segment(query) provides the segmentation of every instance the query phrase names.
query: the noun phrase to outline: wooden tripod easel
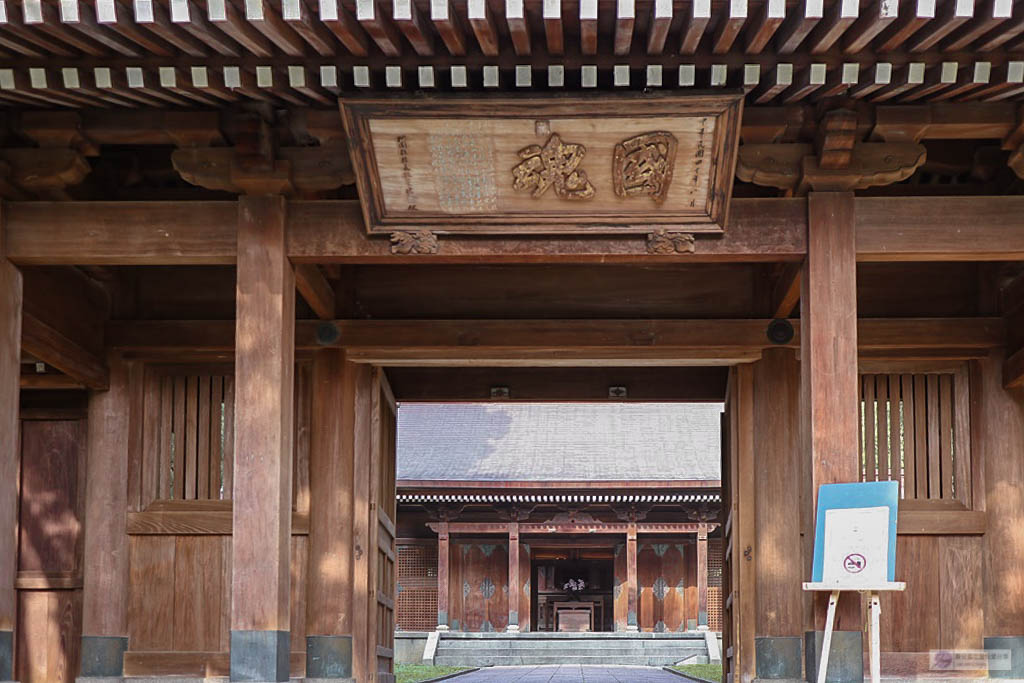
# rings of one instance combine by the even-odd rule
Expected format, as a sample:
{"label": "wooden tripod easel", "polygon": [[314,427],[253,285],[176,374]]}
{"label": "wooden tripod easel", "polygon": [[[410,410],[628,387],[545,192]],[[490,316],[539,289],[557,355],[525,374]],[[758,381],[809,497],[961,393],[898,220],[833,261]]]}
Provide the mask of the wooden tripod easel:
{"label": "wooden tripod easel", "polygon": [[903,591],[906,587],[905,582],[888,582],[875,586],[852,587],[844,589],[829,584],[805,582],[803,586],[804,591],[830,592],[823,637],[821,655],[818,670],[817,683],[825,683],[833,633],[836,609],[841,590],[855,590],[868,595],[869,643],[870,675],[872,683],[879,683],[880,675],[880,606],[879,593],[883,591]]}

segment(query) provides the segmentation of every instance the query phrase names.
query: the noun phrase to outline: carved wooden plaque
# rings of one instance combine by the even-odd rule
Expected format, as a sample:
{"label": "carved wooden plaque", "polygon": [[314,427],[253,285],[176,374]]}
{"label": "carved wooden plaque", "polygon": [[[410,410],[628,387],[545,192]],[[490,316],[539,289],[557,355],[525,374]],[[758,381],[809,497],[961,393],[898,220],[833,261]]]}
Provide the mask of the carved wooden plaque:
{"label": "carved wooden plaque", "polygon": [[613,233],[682,230],[689,232],[720,232],[725,224],[735,165],[742,103],[742,93],[675,96],[603,93],[592,97],[479,97],[342,99],[341,106],[367,227],[372,234],[414,230],[487,234],[548,233]]}

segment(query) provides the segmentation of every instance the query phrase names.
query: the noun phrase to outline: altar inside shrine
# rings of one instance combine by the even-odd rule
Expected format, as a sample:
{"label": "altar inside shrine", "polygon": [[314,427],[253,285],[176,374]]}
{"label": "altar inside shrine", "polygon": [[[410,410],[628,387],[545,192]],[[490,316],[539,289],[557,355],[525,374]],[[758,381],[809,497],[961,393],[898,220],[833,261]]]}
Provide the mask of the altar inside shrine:
{"label": "altar inside shrine", "polygon": [[[554,621],[557,631],[568,632],[589,632],[595,630],[595,610],[601,610],[602,603],[591,601],[569,601],[565,602],[555,602],[551,604],[555,617]],[[600,617],[597,622],[600,623]]]}

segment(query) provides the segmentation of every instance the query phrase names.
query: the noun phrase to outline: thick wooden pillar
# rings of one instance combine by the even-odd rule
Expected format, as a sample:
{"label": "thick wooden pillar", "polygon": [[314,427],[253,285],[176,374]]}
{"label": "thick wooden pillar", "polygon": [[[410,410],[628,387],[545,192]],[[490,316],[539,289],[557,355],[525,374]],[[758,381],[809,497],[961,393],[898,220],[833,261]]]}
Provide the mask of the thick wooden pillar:
{"label": "thick wooden pillar", "polygon": [[131,408],[130,365],[120,357],[110,357],[110,388],[106,391],[94,391],[89,398],[84,531],[83,618],[81,661],[81,675],[87,677],[118,677],[123,675],[123,657],[128,645],[127,611],[129,558],[126,525],[128,502],[127,479],[130,431],[129,416]]}
{"label": "thick wooden pillar", "polygon": [[[990,677],[1024,679],[1024,582],[1021,577],[1024,564],[1024,543],[1020,537],[1024,525],[1024,412],[1024,388],[1003,389],[1002,368],[1005,361],[1004,349],[991,351],[987,358],[972,362],[971,372],[971,402],[972,458],[981,459],[973,471],[980,475],[973,483],[972,508],[987,512],[987,528],[981,542],[984,571],[984,649],[989,650],[1008,650],[1010,654],[1010,670],[991,671]],[[981,586],[982,577],[967,578]]]}
{"label": "thick wooden pillar", "polygon": [[626,547],[627,559],[627,631],[638,631],[638,584],[637,561],[637,531],[635,523],[630,523],[627,530]]}
{"label": "thick wooden pillar", "polygon": [[697,582],[698,604],[698,630],[707,630],[708,626],[708,526],[705,522],[698,525],[697,540]]}
{"label": "thick wooden pillar", "polygon": [[289,676],[290,626],[289,610],[294,351],[294,273],[287,256],[285,228],[286,203],[281,196],[244,196],[239,199],[237,255],[235,390],[235,453],[233,499],[230,671],[232,681],[287,681]]}
{"label": "thick wooden pillar", "polygon": [[351,364],[346,363],[344,350],[326,349],[315,353],[313,368],[312,426],[309,462],[310,474],[310,521],[306,608],[306,676],[313,679],[350,678],[352,674],[352,554],[353,474],[352,435],[354,431],[354,373]]}
{"label": "thick wooden pillar", "polygon": [[21,272],[6,259],[4,247],[4,225],[0,219],[0,681],[13,680],[14,631],[16,616],[16,597],[15,584],[17,560],[17,502],[19,459],[19,388],[23,286]]}
{"label": "thick wooden pillar", "polygon": [[438,526],[438,556],[437,579],[437,631],[449,631],[449,566],[450,552],[448,522],[443,520]]}
{"label": "thick wooden pillar", "polygon": [[508,632],[519,632],[519,567],[520,559],[519,536],[519,523],[514,521],[509,523],[508,564]]}
{"label": "thick wooden pillar", "polygon": [[[857,332],[856,249],[853,192],[826,192],[809,194],[807,255],[801,282],[801,401],[803,452],[810,462],[813,506],[816,505],[818,487],[823,484],[858,481],[859,475],[859,410]],[[840,601],[829,666],[829,680],[863,680],[860,598],[856,593],[845,593]],[[818,655],[828,595],[823,592],[815,597],[814,622],[807,636],[807,677],[812,681],[816,675]]]}
{"label": "thick wooden pillar", "polygon": [[809,487],[805,487],[800,438],[800,367],[797,357],[788,348],[765,349],[761,360],[753,365],[753,401],[754,457],[757,464],[755,484],[758,491],[771,492],[786,491],[787,495],[758,495],[753,502],[756,528],[753,546],[755,562],[756,609],[755,613],[756,671],[758,678],[800,678],[803,670],[804,611],[805,597],[800,585],[809,578],[809,567],[805,573],[803,537],[794,531],[803,521],[804,506],[809,509]]}

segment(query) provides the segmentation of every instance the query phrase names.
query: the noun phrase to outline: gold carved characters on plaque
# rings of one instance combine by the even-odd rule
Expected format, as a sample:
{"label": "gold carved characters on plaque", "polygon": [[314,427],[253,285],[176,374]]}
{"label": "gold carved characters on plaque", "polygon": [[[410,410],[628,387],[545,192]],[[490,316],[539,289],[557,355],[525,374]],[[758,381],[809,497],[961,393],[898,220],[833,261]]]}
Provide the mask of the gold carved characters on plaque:
{"label": "gold carved characters on plaque", "polygon": [[668,132],[659,131],[645,133],[631,137],[615,145],[613,157],[613,180],[614,192],[618,197],[625,198],[645,195],[651,197],[656,204],[661,204],[665,199],[672,179],[678,142],[674,135]]}
{"label": "gold carved characters on plaque", "polygon": [[586,172],[579,167],[586,153],[586,148],[583,144],[564,143],[558,134],[554,132],[543,146],[531,145],[519,150],[518,155],[522,161],[512,169],[513,187],[516,191],[531,191],[533,198],[540,198],[551,187],[559,198],[570,200],[588,200],[594,197],[595,189],[588,179]]}

